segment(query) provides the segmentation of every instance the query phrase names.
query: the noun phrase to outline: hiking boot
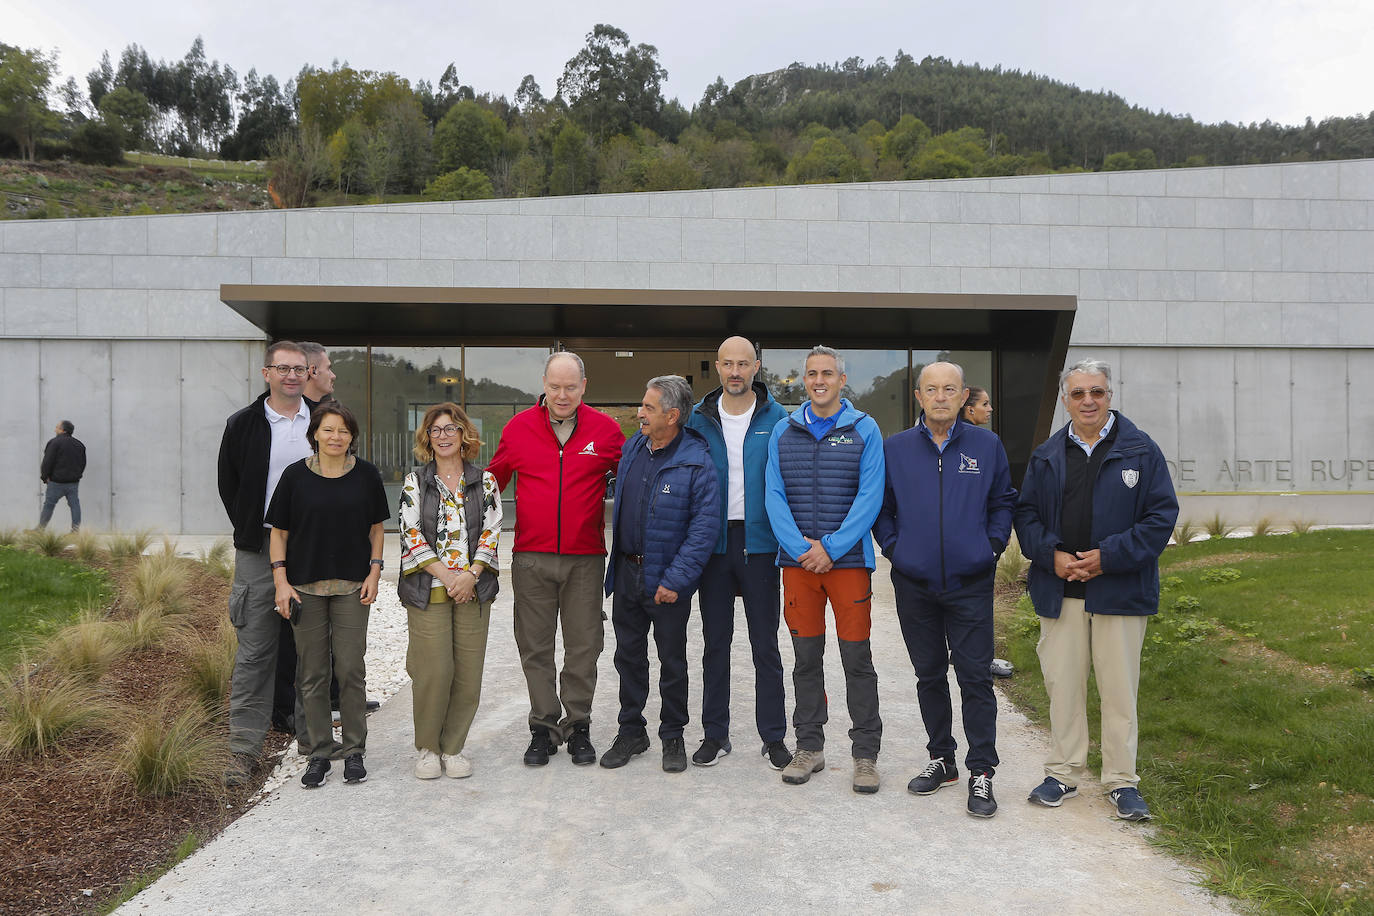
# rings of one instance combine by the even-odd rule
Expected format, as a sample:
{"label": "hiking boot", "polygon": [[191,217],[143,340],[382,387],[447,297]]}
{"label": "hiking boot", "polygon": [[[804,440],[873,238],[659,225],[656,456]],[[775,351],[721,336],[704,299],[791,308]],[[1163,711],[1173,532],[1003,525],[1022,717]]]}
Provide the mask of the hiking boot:
{"label": "hiking boot", "polygon": [[596,762],[597,753],[590,740],[589,733],[589,724],[584,722],[573,726],[573,731],[567,742],[567,749],[572,763],[578,766],[588,765]]}
{"label": "hiking boot", "polygon": [[363,763],[363,754],[355,753],[345,756],[343,777],[345,784],[350,784],[364,782],[367,778],[367,772]]}
{"label": "hiking boot", "polygon": [[632,735],[621,734],[617,736],[611,748],[603,754],[600,760],[600,765],[604,768],[619,768],[627,764],[631,757],[640,754],[649,749],[650,742],[646,734]]}
{"label": "hiking boot", "polygon": [[448,777],[456,779],[470,777],[473,772],[473,765],[461,752],[454,755],[445,754],[441,756],[444,774]]}
{"label": "hiking boot", "polygon": [[415,776],[420,779],[437,779],[442,773],[440,756],[427,749],[421,749],[414,770]]}
{"label": "hiking boot", "polygon": [[1109,793],[1109,797],[1116,809],[1116,816],[1120,819],[1131,821],[1139,821],[1151,819],[1151,815],[1146,803],[1137,788],[1128,786],[1113,790]]}
{"label": "hiking boot", "polygon": [[241,787],[247,784],[251,778],[256,761],[256,757],[252,754],[242,753],[235,753],[226,769],[223,780],[226,787],[233,788]]}
{"label": "hiking boot", "polygon": [[855,792],[865,794],[872,794],[878,791],[880,783],[879,774],[876,765],[876,758],[854,758],[854,771],[852,787]]}
{"label": "hiking boot", "polygon": [[821,771],[825,766],[823,752],[799,748],[791,760],[782,770],[782,779],[784,783],[798,785],[806,783],[813,773]]}
{"label": "hiking boot", "polygon": [[557,746],[552,739],[547,728],[536,726],[531,728],[531,740],[524,754],[523,761],[526,766],[544,766],[549,762],[549,758],[557,753]]}
{"label": "hiking boot", "polygon": [[997,805],[992,789],[992,774],[985,772],[972,774],[968,780],[969,792],[967,807],[969,815],[983,818],[992,817],[997,812]]}
{"label": "hiking boot", "polygon": [[780,771],[792,761],[793,756],[783,740],[778,740],[765,743],[762,748],[761,755],[767,759],[770,767],[776,771]]}
{"label": "hiking boot", "polygon": [[320,758],[310,758],[305,771],[301,778],[301,783],[304,788],[309,789],[317,788],[327,783],[327,775],[331,768],[331,763],[328,759]]}
{"label": "hiking boot", "polygon": [[663,772],[676,773],[685,771],[687,766],[687,759],[684,740],[682,737],[663,738],[662,766]]}
{"label": "hiking boot", "polygon": [[933,794],[944,786],[956,784],[959,780],[959,773],[953,761],[940,758],[932,758],[922,772],[912,779],[908,784],[908,789],[912,794],[921,795],[928,795]]}
{"label": "hiking boot", "polygon": [[692,757],[692,763],[697,766],[707,767],[716,765],[722,757],[728,755],[731,751],[731,746],[729,740],[719,741],[713,738],[706,737]]}
{"label": "hiking boot", "polygon": [[1076,797],[1077,793],[1076,787],[1068,786],[1052,777],[1047,778],[1029,794],[1028,801],[1047,807],[1059,807],[1065,799]]}

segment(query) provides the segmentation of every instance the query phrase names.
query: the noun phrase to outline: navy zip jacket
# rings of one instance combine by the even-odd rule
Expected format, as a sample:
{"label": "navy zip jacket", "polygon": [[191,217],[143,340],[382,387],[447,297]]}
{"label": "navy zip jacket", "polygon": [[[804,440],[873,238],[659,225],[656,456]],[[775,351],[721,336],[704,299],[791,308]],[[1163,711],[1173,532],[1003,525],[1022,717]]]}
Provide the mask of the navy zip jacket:
{"label": "navy zip jacket", "polygon": [[818,441],[808,429],[804,416],[808,401],[776,425],[769,441],[766,505],[769,519],[779,544],[777,565],[796,567],[800,556],[810,548],[807,536],[820,541],[836,568],[876,568],[870,532],[883,500],[884,460],[881,432],[876,421],[843,397],[834,427]]}
{"label": "navy zip jacket", "polygon": [[[1093,486],[1092,543],[1100,550],[1103,574],[1086,582],[1085,609],[1087,613],[1143,616],[1157,614],[1159,594],[1158,557],[1166,547],[1179,514],[1177,499],[1162,452],[1153,440],[1115,410],[1116,438],[1103,460]],[[1065,454],[1068,423],[1033,452],[1014,515],[1021,552],[1032,562],[1027,581],[1037,615],[1052,618],[1059,617],[1065,582],[1054,573],[1054,552],[1062,540],[1059,535],[1066,462]]]}
{"label": "navy zip jacket", "polygon": [[[694,429],[683,427],[675,454],[655,475],[650,488],[650,498],[643,535],[644,550],[643,561],[645,596],[652,598],[660,585],[678,594],[679,601],[687,601],[694,592],[717,539],[720,524],[716,475],[705,439]],[[615,523],[610,561],[607,565],[605,592],[608,596],[613,592],[615,571],[620,550],[620,511],[623,483],[636,449],[646,448],[646,437],[640,431],[624,444],[619,464],[613,514]]]}
{"label": "navy zip jacket", "polygon": [[1001,440],[992,432],[956,419],[941,454],[923,423],[888,438],[885,443],[886,479],[884,502],[873,528],[874,538],[896,570],[938,592],[952,591],[991,573],[1010,536],[1016,493],[1010,482],[1009,463]]}
{"label": "navy zip jacket", "polygon": [[[755,381],[752,386],[757,402],[744,441],[745,539],[745,553],[775,554],[778,544],[768,520],[765,504],[765,481],[769,438],[775,425],[787,415],[785,410],[773,397],[761,382]],[[707,441],[712,459],[716,467],[719,492],[719,514],[721,530],[713,553],[724,554],[727,548],[728,458],[720,417],[719,402],[723,392],[719,386],[697,404],[687,426],[701,433]]]}

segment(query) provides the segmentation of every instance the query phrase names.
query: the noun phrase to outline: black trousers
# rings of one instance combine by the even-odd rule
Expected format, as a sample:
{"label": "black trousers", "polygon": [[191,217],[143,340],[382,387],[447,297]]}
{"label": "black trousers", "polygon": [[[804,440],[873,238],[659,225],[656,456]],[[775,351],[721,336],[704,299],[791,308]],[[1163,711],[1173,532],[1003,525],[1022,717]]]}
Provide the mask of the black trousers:
{"label": "black trousers", "polygon": [[641,735],[646,733],[645,709],[649,692],[648,638],[651,628],[657,648],[660,669],[659,688],[661,700],[659,738],[681,737],[688,720],[687,624],[690,612],[690,600],[680,600],[671,604],[655,604],[651,595],[645,595],[643,566],[618,555],[612,609],[612,621],[616,639],[614,663],[620,682],[619,735]]}

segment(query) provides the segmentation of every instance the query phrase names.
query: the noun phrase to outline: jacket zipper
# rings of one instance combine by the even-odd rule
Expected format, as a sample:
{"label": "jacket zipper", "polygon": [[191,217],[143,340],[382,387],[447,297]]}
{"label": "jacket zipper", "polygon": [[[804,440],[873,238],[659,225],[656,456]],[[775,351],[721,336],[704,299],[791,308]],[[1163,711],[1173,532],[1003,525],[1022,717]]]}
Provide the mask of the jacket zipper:
{"label": "jacket zipper", "polygon": [[937,514],[940,549],[941,583],[942,591],[947,590],[945,562],[945,541],[943,529],[943,458],[942,453],[937,455],[937,472],[938,510]]}
{"label": "jacket zipper", "polygon": [[561,511],[563,492],[563,464],[564,448],[560,446],[558,453],[559,464],[557,509],[556,520],[556,553],[561,555],[562,512]]}

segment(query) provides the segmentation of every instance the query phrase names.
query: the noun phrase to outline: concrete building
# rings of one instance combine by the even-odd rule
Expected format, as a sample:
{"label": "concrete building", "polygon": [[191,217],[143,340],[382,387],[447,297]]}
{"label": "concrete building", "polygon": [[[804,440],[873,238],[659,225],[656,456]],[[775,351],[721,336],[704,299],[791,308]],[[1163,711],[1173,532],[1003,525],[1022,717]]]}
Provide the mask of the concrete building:
{"label": "concrete building", "polygon": [[678,371],[703,392],[713,386],[714,347],[726,333],[743,333],[761,342],[769,382],[785,403],[799,402],[801,355],[816,342],[844,351],[853,395],[890,433],[912,422],[911,383],[922,364],[947,353],[994,394],[997,426],[1017,467],[1062,415],[1052,383],[1066,360],[1093,354],[1116,366],[1115,403],[1159,440],[1189,504],[1243,523],[1259,517],[1374,523],[1374,427],[1366,399],[1374,381],[1374,160],[1353,161],[921,182],[762,188],[279,211],[0,222],[0,525],[30,525],[37,518],[40,449],[58,419],[72,419],[91,459],[81,494],[88,527],[208,533],[226,528],[215,490],[215,458],[224,418],[259,392],[262,346],[269,335],[319,340],[329,346],[339,378],[336,394],[365,418],[365,451],[395,483],[407,467],[410,432],[425,406],[450,397],[464,402],[493,448],[505,418],[534,401],[543,358],[552,346],[577,350],[588,362],[588,400],[628,419],[649,376]]}

